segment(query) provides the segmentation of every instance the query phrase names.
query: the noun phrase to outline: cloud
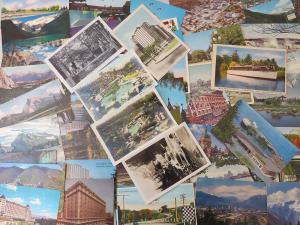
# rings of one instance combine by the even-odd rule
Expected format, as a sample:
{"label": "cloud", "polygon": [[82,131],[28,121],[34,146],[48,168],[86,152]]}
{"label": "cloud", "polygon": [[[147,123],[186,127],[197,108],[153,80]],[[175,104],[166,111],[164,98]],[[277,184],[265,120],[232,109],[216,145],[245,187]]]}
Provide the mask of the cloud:
{"label": "cloud", "polygon": [[4,7],[9,10],[15,11],[16,10],[24,7],[24,3],[17,2],[14,2],[6,4],[5,5]]}
{"label": "cloud", "polygon": [[26,3],[28,5],[34,4],[40,1],[41,0],[27,0]]}
{"label": "cloud", "polygon": [[6,189],[14,191],[17,191],[17,186],[9,184],[6,184],[5,187]]}
{"label": "cloud", "polygon": [[282,204],[286,202],[293,201],[300,199],[300,189],[295,187],[296,188],[290,189],[290,190],[286,192],[280,191],[275,192],[270,195],[268,195],[268,204],[271,206],[278,204]]}
{"label": "cloud", "polygon": [[289,10],[293,9],[293,5],[291,1],[289,0],[278,0],[277,4],[274,7],[274,8],[271,13],[273,14],[277,14],[289,11]]}
{"label": "cloud", "polygon": [[9,201],[12,201],[16,203],[24,205],[24,200],[23,199],[19,197],[14,197],[16,198],[8,198]]}
{"label": "cloud", "polygon": [[41,205],[41,202],[39,198],[35,198],[31,200],[30,203],[34,205]]}

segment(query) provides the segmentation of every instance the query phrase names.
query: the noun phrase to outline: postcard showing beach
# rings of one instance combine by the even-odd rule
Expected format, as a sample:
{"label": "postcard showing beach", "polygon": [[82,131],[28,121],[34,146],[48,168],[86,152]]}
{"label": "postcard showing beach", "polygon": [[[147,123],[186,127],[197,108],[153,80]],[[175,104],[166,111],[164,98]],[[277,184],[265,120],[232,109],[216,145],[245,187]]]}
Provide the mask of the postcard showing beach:
{"label": "postcard showing beach", "polygon": [[134,50],[152,74],[156,80],[160,80],[168,71],[171,67],[181,60],[190,49],[172,32],[164,27],[162,23],[145,5],[141,5],[117,27],[112,31],[118,36],[128,49],[134,49]]}
{"label": "postcard showing beach", "polygon": [[276,177],[300,150],[298,149],[275,128],[273,127],[262,117],[246,103],[243,101],[239,101],[232,107],[230,109],[226,116],[212,129],[212,133],[247,166],[259,177],[265,182],[269,183],[276,178]]}
{"label": "postcard showing beach", "polygon": [[3,54],[2,67],[9,67],[30,65],[43,64],[45,59],[58,48],[69,35],[69,23],[68,0],[47,0],[39,1],[17,0],[3,0],[2,4],[1,25],[2,36]]}
{"label": "postcard showing beach", "polygon": [[242,225],[242,224],[249,225],[268,225],[267,202],[267,189],[265,183],[261,182],[255,182],[239,181],[227,179],[198,178],[196,185],[196,197],[195,201],[197,213],[197,225],[233,225],[237,224]]}
{"label": "postcard showing beach", "polygon": [[214,45],[212,68],[212,88],[221,89],[245,91],[246,90],[269,93],[277,93],[286,94],[286,75],[287,53],[285,49],[274,49],[247,47],[227,45]]}

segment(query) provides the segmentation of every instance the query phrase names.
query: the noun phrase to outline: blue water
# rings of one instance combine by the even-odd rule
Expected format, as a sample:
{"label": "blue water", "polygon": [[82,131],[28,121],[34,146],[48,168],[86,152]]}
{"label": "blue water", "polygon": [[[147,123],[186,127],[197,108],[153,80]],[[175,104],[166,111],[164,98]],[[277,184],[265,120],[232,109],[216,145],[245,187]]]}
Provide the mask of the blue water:
{"label": "blue water", "polygon": [[13,20],[17,20],[23,22],[21,23],[25,23],[29,21],[37,19],[44,16],[54,15],[57,13],[55,12],[51,12],[53,13],[49,13],[43,14],[33,15],[25,17],[14,18]]}
{"label": "blue water", "polygon": [[300,127],[300,116],[296,116],[286,115],[280,116],[280,118],[276,118],[272,117],[271,113],[269,113],[266,111],[259,111],[259,114],[267,120],[272,126],[277,127]]}

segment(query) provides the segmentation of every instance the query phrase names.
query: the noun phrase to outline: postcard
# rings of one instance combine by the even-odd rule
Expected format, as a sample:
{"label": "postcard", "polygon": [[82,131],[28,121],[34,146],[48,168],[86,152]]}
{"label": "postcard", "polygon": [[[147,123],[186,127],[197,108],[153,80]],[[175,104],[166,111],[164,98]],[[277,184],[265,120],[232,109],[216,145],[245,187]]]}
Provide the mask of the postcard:
{"label": "postcard", "polygon": [[212,129],[212,133],[247,166],[260,178],[267,183],[269,183],[274,180],[276,175],[281,172],[284,168],[296,154],[298,154],[299,150],[277,130],[274,128],[262,117],[246,103],[240,100],[232,107],[230,109],[226,116]]}
{"label": "postcard", "polygon": [[219,88],[229,90],[237,90],[242,91],[247,90],[259,92],[278,93],[286,94],[286,49],[275,49],[247,47],[227,45],[214,45],[213,59],[212,64],[212,88]]}
{"label": "postcard", "polygon": [[37,188],[22,186],[14,186],[6,184],[0,184],[0,190],[1,202],[6,207],[1,207],[1,224],[6,224],[4,225],[13,224],[56,224],[57,217],[59,208],[59,203],[61,192],[57,190],[47,189],[41,188]]}
{"label": "postcard", "polygon": [[69,34],[69,23],[68,0],[46,1],[7,0],[3,0],[2,3],[1,26],[2,36],[3,54],[2,67],[10,67],[30,65],[43,64],[45,59],[60,46],[62,45],[64,39],[68,38]]}
{"label": "postcard", "polygon": [[254,97],[253,92],[245,91],[226,91],[227,97],[228,95],[229,101],[231,106],[234,106],[236,102],[240,101],[238,100],[243,100],[247,103],[250,104],[254,104]]}
{"label": "postcard", "polygon": [[65,166],[62,164],[35,164],[13,163],[0,163],[0,180],[1,184],[7,184],[17,186],[29,186],[37,188],[43,188],[56,189],[62,191],[64,190],[65,170]]}
{"label": "postcard", "polygon": [[[97,11],[75,10],[69,10],[70,24],[70,34],[71,38],[73,36],[81,30],[87,25],[91,22],[96,18],[98,14]],[[71,2],[70,4],[72,4]]]}
{"label": "postcard", "polygon": [[68,106],[69,97],[58,80],[53,80],[36,88],[5,103],[0,105],[0,127],[10,126],[21,122],[39,118],[44,117],[42,116],[52,115],[64,108]]}
{"label": "postcard", "polygon": [[[192,225],[196,225],[196,216],[194,200],[194,189],[192,183],[185,183],[179,185],[149,205],[145,204],[143,200],[136,187],[132,187],[128,186],[117,188],[117,202],[119,219],[118,224],[129,224],[135,222],[142,222],[154,224],[168,223],[173,224],[178,224],[178,225],[183,223]],[[147,215],[144,213],[146,210],[151,212]]]}
{"label": "postcard", "polygon": [[150,73],[133,51],[128,52],[120,55],[105,67],[93,73],[84,81],[76,86],[75,92],[80,98],[82,102],[91,116],[96,121],[102,119],[125,108],[129,104],[137,99],[141,93],[156,85],[156,81],[152,77]]}
{"label": "postcard", "polygon": [[277,180],[275,181],[284,182],[300,182],[300,159],[296,158],[295,158],[288,164],[286,166],[278,176]]}
{"label": "postcard", "polygon": [[[298,127],[277,127],[276,129],[280,131],[288,140],[300,150],[300,128]],[[296,154],[294,158],[300,158],[300,151]]]}
{"label": "postcard", "polygon": [[153,89],[144,93],[134,102],[129,105],[123,110],[112,115],[108,119],[95,122],[92,127],[96,135],[105,149],[108,156],[115,165],[127,159],[141,149],[149,142],[154,142],[154,138],[162,136],[167,130],[176,125],[176,123],[155,89]]}
{"label": "postcard", "polygon": [[128,49],[134,49],[134,50],[155,78],[156,80],[160,80],[168,71],[171,67],[181,60],[185,56],[189,49],[181,40],[170,31],[164,28],[164,26],[161,22],[148,8],[143,5],[141,5],[117,27],[112,31],[118,36]]}
{"label": "postcard", "polygon": [[268,224],[267,203],[267,190],[265,183],[261,182],[235,181],[227,179],[198,178],[196,185],[196,194],[195,201],[197,212],[197,221],[204,225],[225,224],[245,224],[266,225]]}
{"label": "postcard", "polygon": [[116,167],[116,181],[117,187],[132,186],[134,186],[134,184],[126,170],[124,166],[122,165],[124,164],[118,164]]}
{"label": "postcard", "polygon": [[185,123],[182,124],[170,130],[161,138],[156,138],[156,142],[148,145],[145,149],[129,159],[123,162],[123,164],[141,195],[144,200],[147,204],[158,198],[193,176],[205,169],[211,164],[209,160]]}
{"label": "postcard", "polygon": [[97,69],[103,67],[121,53],[124,49],[118,38],[114,36],[111,30],[100,17],[97,17],[83,29],[71,38],[62,46],[58,49],[49,57],[45,61],[60,79],[63,84],[68,88],[70,92],[73,92],[73,88],[92,72]]}

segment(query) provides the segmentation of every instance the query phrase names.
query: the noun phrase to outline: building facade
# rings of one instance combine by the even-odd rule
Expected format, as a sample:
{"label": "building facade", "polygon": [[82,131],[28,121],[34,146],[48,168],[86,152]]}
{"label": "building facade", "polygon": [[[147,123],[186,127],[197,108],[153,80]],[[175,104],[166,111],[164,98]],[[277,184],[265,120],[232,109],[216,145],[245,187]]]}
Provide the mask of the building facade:
{"label": "building facade", "polygon": [[67,164],[67,168],[66,177],[68,179],[86,179],[90,178],[89,171],[88,169],[84,168],[81,166],[77,164]]}

